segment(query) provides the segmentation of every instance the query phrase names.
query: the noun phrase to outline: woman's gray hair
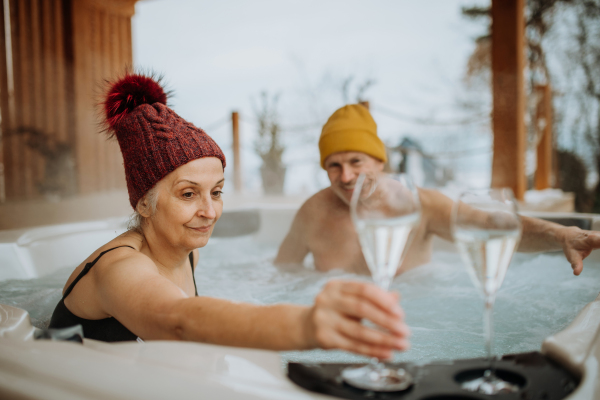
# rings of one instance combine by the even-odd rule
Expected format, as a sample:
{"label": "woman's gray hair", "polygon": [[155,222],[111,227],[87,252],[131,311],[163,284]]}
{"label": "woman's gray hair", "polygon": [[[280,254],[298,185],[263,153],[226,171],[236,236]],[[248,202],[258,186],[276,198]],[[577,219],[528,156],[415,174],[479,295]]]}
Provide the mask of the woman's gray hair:
{"label": "woman's gray hair", "polygon": [[[137,205],[138,207],[142,201],[146,200],[151,216],[156,212],[158,197],[158,185],[155,185],[139,200]],[[136,209],[129,219],[127,229],[135,231],[141,234],[143,233],[142,228],[147,218],[143,216],[139,213],[136,206]]]}

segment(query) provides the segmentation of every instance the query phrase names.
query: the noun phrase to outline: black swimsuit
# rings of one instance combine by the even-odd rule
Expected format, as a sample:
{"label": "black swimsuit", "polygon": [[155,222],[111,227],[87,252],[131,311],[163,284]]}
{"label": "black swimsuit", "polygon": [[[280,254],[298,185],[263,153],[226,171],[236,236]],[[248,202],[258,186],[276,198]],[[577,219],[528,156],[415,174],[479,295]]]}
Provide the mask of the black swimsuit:
{"label": "black swimsuit", "polygon": [[[103,252],[94,260],[86,264],[82,271],[67,289],[55,309],[50,322],[49,328],[64,328],[80,324],[83,327],[84,337],[97,340],[109,342],[128,341],[137,340],[138,336],[133,333],[123,325],[116,319],[111,317],[97,320],[92,320],[81,318],[75,315],[65,306],[64,301],[81,278],[86,275],[89,271],[103,255],[117,248],[124,247],[134,248],[130,246],[119,246],[107,250]],[[198,296],[195,279],[193,272],[193,253],[189,253],[189,258],[192,268],[192,273],[195,289],[195,295]]]}

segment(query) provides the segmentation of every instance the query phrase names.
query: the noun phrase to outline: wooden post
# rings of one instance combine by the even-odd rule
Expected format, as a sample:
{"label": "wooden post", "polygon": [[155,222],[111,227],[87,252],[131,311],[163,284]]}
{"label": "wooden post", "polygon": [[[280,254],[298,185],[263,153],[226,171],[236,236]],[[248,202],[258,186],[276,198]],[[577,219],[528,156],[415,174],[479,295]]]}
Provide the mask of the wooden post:
{"label": "wooden post", "polygon": [[537,147],[537,166],[535,176],[535,190],[542,190],[551,187],[552,175],[552,153],[553,149],[552,120],[552,94],[550,84],[538,85],[535,89],[538,95],[538,100],[536,114],[536,130],[541,130],[540,134],[541,138]]}
{"label": "wooden post", "polygon": [[234,190],[239,193],[242,189],[241,170],[240,148],[239,127],[239,115],[237,111],[233,111],[232,114],[232,130],[233,138],[232,142],[233,152],[233,174]]}
{"label": "wooden post", "polygon": [[492,121],[494,137],[494,149],[492,165],[492,187],[508,187],[512,189],[517,199],[523,200],[526,187],[525,164],[525,151],[526,141],[524,116],[525,108],[524,78],[523,74],[525,37],[524,0],[492,0],[492,70],[493,104]]}
{"label": "wooden post", "polygon": [[10,129],[10,124],[12,119],[12,115],[9,111],[9,77],[6,42],[6,28],[5,21],[11,19],[5,13],[5,8],[8,4],[4,1],[0,6],[0,108],[1,112],[0,125],[0,203],[6,202],[5,169],[4,144],[8,137],[7,133]]}

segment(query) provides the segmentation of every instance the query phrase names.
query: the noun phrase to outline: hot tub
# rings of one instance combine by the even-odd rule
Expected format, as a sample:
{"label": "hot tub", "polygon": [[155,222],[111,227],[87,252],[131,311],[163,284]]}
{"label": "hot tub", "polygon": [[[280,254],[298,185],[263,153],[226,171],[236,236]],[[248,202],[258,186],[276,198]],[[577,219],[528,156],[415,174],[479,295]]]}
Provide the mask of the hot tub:
{"label": "hot tub", "polygon": [[[159,342],[109,344],[88,340],[82,345],[75,343],[33,340],[33,330],[46,325],[69,273],[95,249],[125,230],[124,219],[61,225],[18,231],[0,231],[0,321],[0,398],[108,398],[145,399],[184,398],[305,399],[326,397],[299,389],[285,377],[285,361],[321,362],[364,361],[361,357],[338,351],[276,352],[191,343]],[[600,350],[595,335],[600,323],[600,298],[596,298],[600,276],[600,255],[598,251],[588,259],[582,277],[573,277],[567,263],[560,254],[517,255],[497,299],[495,353],[501,354],[540,350],[583,378],[571,399],[590,399],[600,397],[600,390],[596,388]],[[369,279],[338,271],[319,273],[307,268],[295,270],[279,270],[270,263],[295,214],[295,207],[271,205],[267,208],[240,209],[224,213],[208,245],[202,249],[196,276],[199,294],[264,304],[285,301],[309,304],[325,282],[332,278]],[[396,356],[396,360],[420,363],[450,359],[484,356],[480,301],[451,243],[436,241],[432,262],[402,275],[395,280],[393,289],[401,291],[408,322],[413,332],[411,351]],[[593,215],[553,215],[537,216],[572,219],[600,231],[600,218]]]}

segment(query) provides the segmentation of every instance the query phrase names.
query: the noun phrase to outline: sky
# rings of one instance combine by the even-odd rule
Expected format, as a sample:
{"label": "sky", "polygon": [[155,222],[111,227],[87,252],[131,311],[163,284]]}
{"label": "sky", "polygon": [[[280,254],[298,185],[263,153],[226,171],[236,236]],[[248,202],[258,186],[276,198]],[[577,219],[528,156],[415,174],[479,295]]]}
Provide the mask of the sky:
{"label": "sky", "polygon": [[[348,101],[354,102],[359,86],[369,80],[375,82],[363,95],[371,103],[380,136],[389,145],[398,145],[403,137],[410,136],[421,142],[427,152],[436,153],[451,147],[458,150],[485,149],[457,166],[459,172],[481,183],[489,182],[489,126],[459,126],[445,123],[473,117],[458,106],[467,59],[474,47],[474,38],[485,32],[485,25],[466,20],[461,15],[461,6],[490,3],[482,0],[381,0],[377,1],[307,0],[202,1],[188,0],[147,0],[136,3],[136,13],[133,19],[134,62],[137,67],[163,74],[168,86],[175,93],[169,103],[179,115],[207,131],[223,149],[231,161],[231,127],[228,121],[233,110],[241,114],[242,161],[245,192],[260,192],[259,168],[262,160],[253,151],[256,129],[254,110],[262,92],[279,96],[280,121],[284,127],[295,128],[284,131],[284,160],[288,166],[285,190],[289,195],[312,192],[327,185],[326,175],[318,165],[318,138],[320,127],[331,113]],[[348,77],[352,77],[348,99],[343,98],[342,84]]]}

